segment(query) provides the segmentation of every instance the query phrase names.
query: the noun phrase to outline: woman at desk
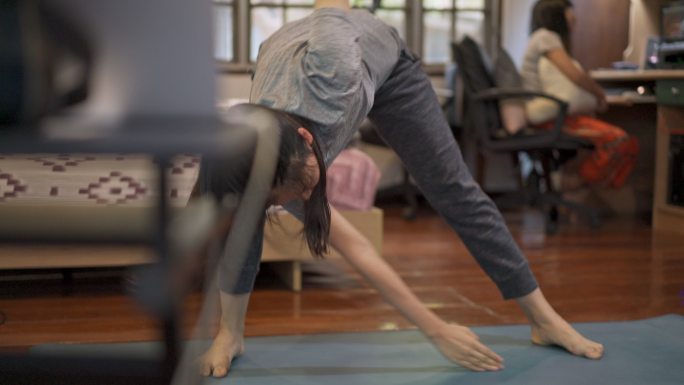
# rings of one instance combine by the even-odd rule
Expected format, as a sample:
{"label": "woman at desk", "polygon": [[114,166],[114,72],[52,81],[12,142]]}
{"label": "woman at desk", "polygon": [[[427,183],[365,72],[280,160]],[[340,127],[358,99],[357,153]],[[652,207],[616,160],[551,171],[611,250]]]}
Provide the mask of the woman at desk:
{"label": "woman at desk", "polygon": [[[589,140],[595,145],[595,150],[581,162],[578,174],[586,184],[604,183],[613,188],[622,187],[632,170],[639,150],[638,141],[620,128],[599,120],[591,116],[594,112],[604,112],[607,108],[606,96],[602,89],[581,67],[571,56],[570,36],[576,21],[576,17],[571,0],[538,0],[533,9],[531,35],[523,61],[522,76],[525,88],[529,90],[549,93],[568,102],[570,115],[565,121],[566,131]],[[544,128],[558,111],[556,105],[550,105],[548,100],[537,98],[527,102],[526,113],[530,122]]]}

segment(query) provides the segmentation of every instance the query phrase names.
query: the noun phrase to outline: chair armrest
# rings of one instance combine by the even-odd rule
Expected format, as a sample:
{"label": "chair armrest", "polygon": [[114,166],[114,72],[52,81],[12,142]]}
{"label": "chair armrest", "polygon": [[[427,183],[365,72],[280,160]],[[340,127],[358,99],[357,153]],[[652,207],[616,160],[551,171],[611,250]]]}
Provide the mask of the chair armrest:
{"label": "chair armrest", "polygon": [[561,109],[564,105],[567,109],[568,103],[554,96],[541,92],[525,90],[526,89],[510,88],[490,88],[476,94],[474,98],[477,101],[485,101],[500,100],[514,98],[522,98],[529,99],[534,97],[538,97],[550,100],[558,104]]}

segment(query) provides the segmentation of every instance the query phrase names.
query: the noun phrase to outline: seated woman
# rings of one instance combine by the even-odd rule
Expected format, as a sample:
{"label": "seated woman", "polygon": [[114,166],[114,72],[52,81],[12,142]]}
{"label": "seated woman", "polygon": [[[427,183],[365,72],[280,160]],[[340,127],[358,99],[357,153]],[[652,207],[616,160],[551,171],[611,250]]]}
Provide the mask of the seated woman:
{"label": "seated woman", "polygon": [[[633,169],[639,149],[638,141],[619,128],[588,115],[597,112],[604,112],[607,108],[606,97],[602,89],[573,59],[570,54],[570,36],[575,24],[576,18],[571,0],[538,0],[532,11],[532,32],[523,61],[522,72],[524,87],[529,90],[549,93],[568,102],[570,115],[565,124],[569,133],[588,139],[594,144],[595,150],[583,160],[580,166],[579,174],[583,181],[588,184],[603,183],[616,189],[623,185]],[[528,102],[526,106],[527,117],[531,123],[544,127],[558,111],[545,100],[537,98]]]}

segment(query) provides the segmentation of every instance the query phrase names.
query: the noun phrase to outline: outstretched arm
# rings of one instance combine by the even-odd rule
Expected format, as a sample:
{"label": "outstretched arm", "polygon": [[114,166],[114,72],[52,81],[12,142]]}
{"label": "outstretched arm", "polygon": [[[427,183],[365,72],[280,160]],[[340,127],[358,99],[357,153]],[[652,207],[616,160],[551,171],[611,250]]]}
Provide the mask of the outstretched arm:
{"label": "outstretched arm", "polygon": [[333,247],[380,292],[382,296],[408,319],[419,327],[445,357],[463,366],[476,371],[490,371],[502,369],[503,359],[484,345],[478,341],[478,337],[466,327],[458,325],[448,324],[427,308],[406,285],[392,268],[379,256],[370,242],[357,230],[335,209],[331,208],[331,225],[330,242]]}

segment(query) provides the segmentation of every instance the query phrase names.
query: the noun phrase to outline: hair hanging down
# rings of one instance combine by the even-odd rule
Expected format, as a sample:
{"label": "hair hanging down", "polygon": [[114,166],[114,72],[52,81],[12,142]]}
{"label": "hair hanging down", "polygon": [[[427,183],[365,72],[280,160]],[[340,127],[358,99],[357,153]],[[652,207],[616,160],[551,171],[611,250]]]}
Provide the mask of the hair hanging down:
{"label": "hair hanging down", "polygon": [[[314,124],[304,118],[260,105],[250,104],[244,104],[232,108],[248,108],[259,109],[270,112],[277,120],[281,137],[275,175],[272,185],[273,188],[283,187],[297,191],[303,191],[311,185],[312,181],[308,179],[306,171],[308,156],[313,153],[317,161],[320,178],[313,189],[309,199],[303,203],[303,232],[309,249],[315,257],[322,257],[327,253],[329,240],[331,214],[326,191],[326,169],[323,155],[319,144],[313,132],[314,140],[310,148],[296,130],[301,127],[308,129]],[[245,152],[250,156],[233,157],[228,165],[224,163],[215,163],[209,164],[208,171],[209,189],[220,200],[227,194],[241,195],[245,190],[250,171],[254,153],[253,149]]]}
{"label": "hair hanging down", "polygon": [[571,47],[570,30],[565,13],[568,8],[572,8],[574,4],[569,0],[538,0],[534,6],[532,12],[532,16],[530,33],[533,33],[539,29],[543,28],[555,32],[560,36],[566,51],[571,52]]}
{"label": "hair hanging down", "polygon": [[[280,123],[281,131],[281,139],[280,154],[276,174],[285,176],[285,180],[281,181],[276,180],[273,187],[293,182],[300,182],[302,187],[309,186],[311,181],[306,180],[303,172],[306,165],[306,158],[310,152],[302,137],[297,132],[298,128],[303,127],[310,131],[313,137],[311,149],[317,161],[319,176],[318,182],[313,189],[309,199],[304,202],[303,232],[309,249],[314,257],[321,258],[327,253],[329,240],[331,213],[327,195],[327,178],[325,161],[318,141],[314,133],[309,129],[314,125],[308,119],[292,114],[276,110],[272,110]],[[281,174],[279,172],[281,167],[288,168]]]}

